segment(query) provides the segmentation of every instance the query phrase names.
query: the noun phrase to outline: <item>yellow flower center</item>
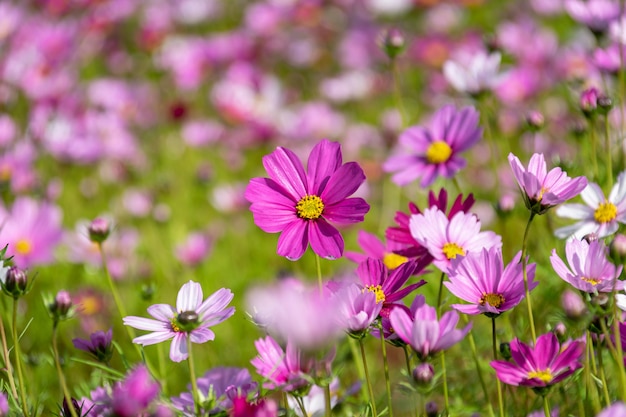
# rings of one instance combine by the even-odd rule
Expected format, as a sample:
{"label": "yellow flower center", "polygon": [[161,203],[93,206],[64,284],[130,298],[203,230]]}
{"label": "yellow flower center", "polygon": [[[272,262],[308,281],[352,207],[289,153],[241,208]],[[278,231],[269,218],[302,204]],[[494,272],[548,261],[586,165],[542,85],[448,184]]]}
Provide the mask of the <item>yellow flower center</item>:
{"label": "yellow flower center", "polygon": [[175,332],[182,332],[182,330],[179,326],[177,321],[175,317],[170,320],[172,330]]}
{"label": "yellow flower center", "polygon": [[16,252],[21,255],[28,255],[32,250],[32,245],[29,239],[21,239],[16,242],[15,247]]}
{"label": "yellow flower center", "polygon": [[324,204],[320,197],[313,195],[306,195],[297,203],[296,208],[298,217],[309,220],[314,220],[320,217],[324,210]]}
{"label": "yellow flower center", "polygon": [[611,202],[606,201],[600,204],[594,213],[594,217],[597,222],[602,223],[607,223],[612,221],[616,218],[617,214],[617,207]]}
{"label": "yellow flower center", "polygon": [[444,245],[442,250],[447,259],[455,259],[458,255],[465,256],[465,250],[457,244],[455,243],[450,242],[445,244]]}
{"label": "yellow flower center", "polygon": [[601,281],[602,280],[592,278],[582,277],[581,278],[582,280],[586,282],[592,284],[590,285],[594,286],[598,285]]}
{"label": "yellow flower center", "polygon": [[391,270],[395,269],[408,261],[408,258],[394,253],[386,253],[383,259],[383,262],[387,268]]}
{"label": "yellow flower center", "polygon": [[528,378],[536,378],[546,383],[550,382],[553,378],[550,368],[546,368],[548,369],[528,372]]}
{"label": "yellow flower center", "polygon": [[385,301],[385,295],[382,289],[381,285],[370,285],[365,287],[366,290],[372,292],[376,295],[376,303],[380,303]]}
{"label": "yellow flower center", "polygon": [[434,141],[428,148],[426,152],[426,158],[430,163],[435,164],[443,163],[447,161],[450,157],[452,153],[452,149],[446,142],[442,141]]}
{"label": "yellow flower center", "polygon": [[81,312],[86,315],[92,315],[96,313],[100,310],[100,302],[95,296],[89,296],[82,299],[80,303],[81,307],[82,307]]}
{"label": "yellow flower center", "polygon": [[487,294],[483,294],[479,301],[480,306],[481,305],[485,305],[485,302],[493,307],[498,308],[505,302],[505,298],[501,294],[489,293]]}

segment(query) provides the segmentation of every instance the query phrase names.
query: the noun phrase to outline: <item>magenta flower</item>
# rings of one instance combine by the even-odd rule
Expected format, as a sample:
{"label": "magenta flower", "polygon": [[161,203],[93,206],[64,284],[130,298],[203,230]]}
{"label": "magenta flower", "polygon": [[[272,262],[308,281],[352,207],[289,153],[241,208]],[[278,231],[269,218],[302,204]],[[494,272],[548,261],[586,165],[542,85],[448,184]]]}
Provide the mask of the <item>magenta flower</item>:
{"label": "magenta flower", "polygon": [[496,370],[497,377],[506,384],[517,386],[526,386],[536,388],[548,387],[561,381],[573,373],[582,366],[581,357],[585,348],[585,343],[578,340],[570,341],[561,346],[556,336],[551,332],[538,337],[535,347],[522,343],[516,338],[510,344],[512,358],[514,363],[498,360],[490,362],[491,366]]}
{"label": "magenta flower", "polygon": [[[221,411],[227,411],[233,407],[233,402],[237,397],[242,396],[246,397],[249,393],[256,393],[257,389],[257,383],[252,380],[250,373],[247,369],[243,368],[229,367],[217,367],[208,371],[201,377],[197,379],[197,386],[202,398],[212,398],[215,400],[207,402],[215,408],[208,409],[203,407],[201,409],[201,415],[210,415],[217,414]],[[189,392],[184,392],[178,397],[172,397],[171,400],[174,407],[187,417],[192,417],[196,416],[194,409],[194,403],[191,385],[188,385]]]}
{"label": "magenta flower", "polygon": [[601,32],[607,29],[610,23],[618,18],[620,14],[620,9],[619,2],[612,0],[590,0],[586,1],[576,0],[566,0],[564,3],[565,9],[573,19],[589,27],[589,29],[595,32]]}
{"label": "magenta flower", "polygon": [[602,410],[596,417],[621,417],[626,415],[626,405],[622,402],[617,402]]}
{"label": "magenta flower", "polygon": [[403,264],[390,272],[381,260],[370,258],[360,264],[357,269],[357,274],[366,291],[373,292],[376,296],[376,302],[381,303],[386,307],[401,300],[409,294],[426,283],[424,280],[403,287],[410,277],[417,274],[422,273],[423,269],[428,263],[421,260],[413,260]]}
{"label": "magenta flower", "polygon": [[411,346],[421,360],[425,360],[429,357],[449,348],[464,338],[471,328],[471,323],[461,330],[456,329],[459,317],[456,311],[445,312],[439,321],[435,308],[426,304],[423,295],[418,295],[415,302],[416,308],[414,318],[410,316],[404,309],[396,308],[391,311],[390,322],[392,327],[400,339]]}
{"label": "magenta flower", "polygon": [[607,259],[608,249],[602,240],[592,241],[589,243],[585,240],[578,240],[574,239],[566,242],[566,257],[570,268],[569,269],[557,254],[554,248],[550,260],[552,265],[556,273],[564,280],[579,290],[589,293],[604,292],[610,292],[624,289],[624,281],[619,280],[618,278],[622,270],[622,266],[617,267]]}
{"label": "magenta flower", "polygon": [[48,203],[40,203],[28,197],[19,197],[15,201],[9,214],[0,214],[2,225],[0,229],[0,241],[3,245],[8,244],[7,256],[13,256],[13,261],[16,266],[25,269],[35,265],[47,264],[54,260],[54,250],[62,238],[61,218],[62,214],[59,208]]}
{"label": "magenta flower", "polygon": [[[412,236],[410,228],[410,220],[412,215],[423,213],[415,203],[411,202],[408,204],[409,209],[409,213],[397,211],[394,220],[398,226],[394,227],[389,227],[386,231],[386,238],[390,241],[398,242],[400,244],[408,246],[406,249],[396,251],[396,253],[410,258],[415,257],[430,256],[427,249],[425,248]],[[448,195],[446,190],[441,188],[437,197],[431,189],[428,195],[428,208],[432,207],[436,207],[443,212],[447,212],[447,216],[450,220],[457,212],[468,212],[473,205],[475,200],[471,192],[463,201],[463,195],[459,194],[448,211]]]}
{"label": "magenta flower", "polygon": [[[485,249],[481,251],[469,253],[464,257],[452,260],[452,266],[448,282],[443,282],[449,291],[457,297],[472,304],[452,304],[453,308],[466,314],[485,314],[494,317],[517,306],[525,295],[522,266],[520,262],[521,252],[504,268],[501,249],[495,248]],[[530,264],[527,268],[529,292],[539,284],[534,279],[536,264]]]}
{"label": "magenta flower", "polygon": [[286,148],[280,147],[262,159],[270,178],[252,178],[246,190],[245,197],[250,202],[255,224],[268,233],[281,233],[278,242],[277,253],[291,260],[297,260],[303,255],[309,243],[316,254],[325,258],[334,259],[343,256],[344,240],[338,230],[329,223],[350,224],[364,221],[364,216],[369,210],[369,205],[361,198],[346,198],[354,193],[365,180],[364,172],[356,162],[342,163],[341,149],[339,143],[323,140],[313,148],[308,160],[308,175],[295,154]]}
{"label": "magenta flower", "polygon": [[626,172],[622,172],[618,177],[617,182],[613,187],[607,199],[599,186],[594,183],[589,183],[582,191],[580,195],[586,204],[565,204],[557,208],[556,212],[557,216],[580,220],[576,223],[556,230],[555,235],[560,238],[566,238],[572,236],[577,239],[582,239],[586,234],[595,233],[600,238],[606,237],[618,231],[619,223],[626,224]]}
{"label": "magenta flower", "polygon": [[522,193],[527,208],[536,214],[543,214],[550,208],[574,197],[580,193],[587,185],[587,179],[583,177],[570,178],[567,174],[558,167],[554,168],[548,172],[545,160],[543,154],[539,154],[535,153],[531,158],[527,170],[523,167],[519,159],[514,155],[511,152],[508,157],[509,162]]}
{"label": "magenta flower", "polygon": [[450,219],[436,207],[431,207],[422,214],[412,216],[410,222],[410,228],[413,236],[420,244],[427,248],[434,259],[433,263],[444,273],[449,273],[452,260],[459,256],[464,256],[469,252],[478,252],[485,248],[498,248],[502,246],[501,237],[490,231],[480,232],[481,223],[474,214],[459,212]]}
{"label": "magenta flower", "polygon": [[338,307],[337,319],[345,330],[349,333],[355,336],[365,335],[368,329],[378,316],[384,304],[377,300],[377,296],[374,292],[365,290],[359,285],[355,283],[351,283],[339,289],[339,290],[331,296],[331,302],[336,303]]}
{"label": "magenta flower", "polygon": [[194,343],[204,343],[214,339],[215,333],[208,328],[222,322],[234,314],[235,307],[226,307],[234,297],[229,289],[222,288],[203,301],[203,293],[200,284],[190,281],[182,286],[178,294],[176,308],[166,304],[156,304],[149,307],[147,312],[157,320],[133,316],[123,317],[124,324],[141,330],[153,331],[151,333],[135,338],[133,342],[144,346],[159,343],[171,339],[170,360],[179,362],[188,358],[187,343],[188,338]]}
{"label": "magenta flower", "polygon": [[407,257],[397,254],[396,251],[400,251],[406,246],[392,241],[382,242],[376,235],[360,230],[358,233],[357,242],[365,253],[346,251],[346,258],[356,263],[360,263],[370,258],[378,259],[382,260],[386,267],[390,269],[394,269],[408,261]]}
{"label": "magenta flower", "polygon": [[251,361],[257,372],[266,380],[262,386],[267,389],[280,389],[287,392],[295,390],[306,386],[309,384],[308,380],[304,377],[312,367],[313,363],[311,360],[302,360],[300,351],[292,344],[288,342],[285,351],[271,336],[267,336],[254,342],[258,352],[258,356]]}
{"label": "magenta flower", "polygon": [[458,155],[472,146],[481,138],[482,130],[478,125],[479,121],[479,113],[472,107],[466,107],[458,111],[454,105],[446,105],[436,112],[427,127],[417,126],[410,127],[401,134],[399,141],[403,150],[387,160],[382,168],[387,172],[394,172],[392,179],[395,183],[401,186],[406,185],[420,177],[422,178],[420,183],[421,187],[427,187],[433,183],[438,176],[451,178],[466,165],[466,161]]}

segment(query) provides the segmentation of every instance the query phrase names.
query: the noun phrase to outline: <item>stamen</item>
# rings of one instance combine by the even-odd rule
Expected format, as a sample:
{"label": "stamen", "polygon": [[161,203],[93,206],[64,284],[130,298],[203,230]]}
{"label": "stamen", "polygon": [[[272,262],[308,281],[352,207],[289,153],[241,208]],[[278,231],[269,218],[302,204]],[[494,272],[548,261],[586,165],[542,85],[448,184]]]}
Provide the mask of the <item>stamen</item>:
{"label": "stamen", "polygon": [[528,372],[528,378],[532,379],[535,378],[540,380],[546,383],[550,382],[553,378],[550,368],[546,368],[548,369],[542,370],[532,371]]}
{"label": "stamen", "polygon": [[612,221],[616,218],[617,214],[617,207],[611,202],[606,201],[600,204],[594,213],[594,217],[597,222],[602,223],[607,223]]}
{"label": "stamen", "polygon": [[408,258],[394,253],[386,253],[383,259],[383,262],[388,269],[392,270],[397,268],[408,261]]}
{"label": "stamen", "polygon": [[449,261],[451,259],[456,259],[457,254],[458,255],[465,256],[466,253],[464,249],[457,244],[455,243],[450,242],[443,245],[442,251]]}
{"label": "stamen", "polygon": [[449,160],[452,153],[452,149],[446,142],[442,141],[434,141],[428,148],[426,152],[426,159],[432,164],[436,164],[443,163]]}
{"label": "stamen", "polygon": [[479,303],[481,305],[485,305],[486,302],[488,304],[495,308],[498,308],[505,303],[505,298],[500,294],[490,293],[486,293],[480,298]]}
{"label": "stamen", "polygon": [[321,198],[315,195],[306,195],[297,203],[296,208],[298,217],[309,220],[314,220],[320,217],[324,210],[324,206],[323,202]]}

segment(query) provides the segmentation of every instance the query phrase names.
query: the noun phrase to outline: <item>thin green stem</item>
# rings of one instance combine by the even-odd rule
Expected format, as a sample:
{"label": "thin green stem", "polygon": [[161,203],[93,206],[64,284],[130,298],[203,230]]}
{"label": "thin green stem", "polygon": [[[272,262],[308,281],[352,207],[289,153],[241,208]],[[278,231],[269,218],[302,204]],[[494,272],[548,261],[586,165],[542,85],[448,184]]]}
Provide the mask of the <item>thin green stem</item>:
{"label": "thin green stem", "polygon": [[593,168],[594,178],[597,182],[599,175],[599,171],[597,159],[597,136],[595,128],[595,118],[591,117],[588,122],[590,135],[591,145],[591,153]]}
{"label": "thin green stem", "polygon": [[17,311],[18,299],[14,297],[13,304],[12,328],[16,361],[16,367],[18,375],[18,380],[21,394],[20,399],[22,404],[23,412],[27,417],[30,415],[27,406],[26,399],[28,396],[25,385],[22,368],[22,360],[21,353],[18,336],[17,327]]}
{"label": "thin green stem", "polygon": [[441,314],[441,308],[443,289],[443,284],[445,277],[445,273],[442,272],[439,285],[436,310],[437,314],[437,317],[440,318]]}
{"label": "thin green stem", "polygon": [[534,321],[532,307],[528,282],[527,267],[528,263],[527,254],[527,240],[530,226],[535,215],[535,213],[531,212],[530,216],[525,229],[522,245],[522,250],[521,257],[523,276],[526,299],[528,314],[529,321],[533,343],[536,343],[536,334]]}
{"label": "thin green stem", "polygon": [[459,194],[462,194],[462,190],[458,181],[457,177],[455,176],[453,176],[452,179],[452,181],[455,186],[456,187]]}
{"label": "thin green stem", "polygon": [[544,411],[545,417],[551,417],[550,407],[547,398],[547,396],[543,396],[543,401]]}
{"label": "thin green stem", "polygon": [[621,310],[619,310],[615,301],[615,288],[612,293],[613,307],[613,332],[615,336],[616,363],[619,373],[620,386],[621,390],[621,395],[622,401],[626,402],[626,372],[624,368],[623,359],[624,355],[619,326],[621,315]]}
{"label": "thin green stem", "polygon": [[447,378],[446,364],[445,359],[445,355],[444,351],[441,351],[441,358],[442,374],[443,382],[444,400],[445,410],[443,414],[444,415],[449,415],[449,398]]}
{"label": "thin green stem", "polygon": [[330,384],[326,384],[324,388],[325,409],[325,416],[327,417],[331,417],[332,415],[331,395],[330,388]]}
{"label": "thin green stem", "polygon": [[59,380],[67,406],[69,410],[72,417],[78,417],[78,416],[72,402],[71,396],[67,387],[66,381],[60,364],[60,358],[58,349],[57,338],[57,323],[54,323],[53,327],[52,340],[52,344],[55,364]]}
{"label": "thin green stem", "polygon": [[12,396],[13,394],[13,400],[17,402],[18,400],[18,396],[16,387],[13,375],[13,371],[7,344],[6,335],[4,326],[3,319],[0,318],[0,335],[2,343],[2,352],[6,368],[7,368],[7,373]]}
{"label": "thin green stem", "polygon": [[[352,361],[356,366],[360,382],[366,379],[366,372],[363,365],[362,361],[357,360],[359,354],[357,346],[357,340],[349,336],[348,341],[350,348],[352,357]],[[368,394],[367,387],[363,385],[361,387],[362,394],[365,398]]]}
{"label": "thin green stem", "polygon": [[371,406],[375,417],[377,416],[376,403],[374,395],[373,389],[370,378],[367,363],[363,339],[359,339],[359,342],[362,360],[363,366],[365,371],[366,381],[369,393],[370,401]]}
{"label": "thin green stem", "polygon": [[[494,361],[498,359],[497,351],[496,325],[496,317],[491,317],[492,325],[492,345]],[[500,413],[500,417],[505,417],[504,410],[504,405],[502,388],[501,381],[496,377],[498,395],[499,409]]]}
{"label": "thin green stem", "polygon": [[610,395],[609,395],[607,382],[605,373],[604,369],[603,356],[603,352],[600,346],[597,352],[598,360],[599,372],[603,387],[603,391],[605,403],[607,407],[611,405]]}
{"label": "thin green stem", "polygon": [[323,284],[321,268],[320,256],[316,254],[315,253],[316,264],[318,283],[319,291],[321,296],[323,293]]}
{"label": "thin green stem", "polygon": [[586,334],[585,364],[584,369],[586,391],[586,397],[588,401],[590,400],[594,411],[594,415],[596,415],[601,411],[601,407],[596,387],[591,375],[591,367],[592,343],[591,336],[589,330]]}
{"label": "thin green stem", "polygon": [[391,385],[389,375],[389,367],[386,349],[384,334],[381,322],[379,322],[378,326],[380,331],[381,349],[382,350],[384,370],[386,386],[388,404],[389,414],[390,417],[393,417],[392,398]]}
{"label": "thin green stem", "polygon": [[607,175],[608,187],[609,191],[612,188],[613,184],[612,156],[610,133],[609,119],[608,114],[604,116],[605,121],[604,125],[605,129],[605,150],[607,158],[606,157]]}
{"label": "thin green stem", "polygon": [[308,415],[304,406],[304,404],[302,398],[294,395],[295,396],[293,396],[297,403],[301,411],[303,416],[307,416]]}
{"label": "thin green stem", "polygon": [[396,103],[396,105],[401,114],[402,120],[402,124],[403,128],[407,126],[408,120],[407,114],[404,105],[402,97],[399,79],[399,76],[396,59],[392,59],[390,63],[393,81],[394,91],[394,96]]}
{"label": "thin green stem", "polygon": [[190,376],[192,387],[192,393],[194,404],[195,415],[200,417],[200,406],[199,393],[195,373],[195,369],[193,357],[191,337],[188,333],[186,339],[188,355],[188,363]]}
{"label": "thin green stem", "polygon": [[[495,417],[495,415],[490,401],[489,400],[489,395],[480,364],[472,329],[470,330],[467,336],[470,346],[472,353],[473,358],[475,363],[479,381],[483,391],[485,398],[485,403],[487,404],[490,417]],[[467,324],[468,320],[466,316],[462,315],[465,323]]]}

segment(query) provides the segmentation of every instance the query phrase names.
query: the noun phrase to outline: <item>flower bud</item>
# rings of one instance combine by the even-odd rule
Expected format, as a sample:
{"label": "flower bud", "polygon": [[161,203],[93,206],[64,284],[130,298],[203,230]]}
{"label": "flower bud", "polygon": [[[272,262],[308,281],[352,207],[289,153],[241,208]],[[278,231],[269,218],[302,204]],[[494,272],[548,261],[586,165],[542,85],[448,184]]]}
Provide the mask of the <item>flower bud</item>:
{"label": "flower bud", "polygon": [[500,344],[499,348],[500,354],[504,360],[508,360],[512,358],[510,345],[508,342],[504,342]]}
{"label": "flower bud", "polygon": [[16,298],[20,297],[28,292],[29,288],[26,272],[12,265],[8,270],[6,274],[4,282],[2,286],[5,293]]}
{"label": "flower bud", "polygon": [[526,116],[526,122],[532,131],[537,131],[543,128],[545,123],[545,119],[542,113],[533,110],[529,112]]}
{"label": "flower bud", "polygon": [[553,331],[559,341],[559,342],[563,343],[566,339],[567,331],[565,324],[561,322],[560,322],[554,327]]}
{"label": "flower bud", "polygon": [[609,257],[615,264],[620,265],[624,264],[626,261],[626,235],[622,234],[617,234],[610,243],[609,248]]}
{"label": "flower bud", "polygon": [[404,50],[405,46],[405,39],[403,35],[399,30],[395,28],[390,29],[386,30],[380,35],[380,45],[383,50],[390,59],[394,59]]}
{"label": "flower bud", "polygon": [[55,296],[54,300],[46,302],[47,307],[50,315],[56,324],[56,322],[70,318],[72,311],[72,303],[70,293],[64,290],[60,290]]}
{"label": "flower bud", "polygon": [[597,101],[598,109],[598,113],[603,114],[601,115],[606,115],[610,112],[613,107],[613,102],[611,98],[607,96],[600,96]]}
{"label": "flower bud", "polygon": [[431,401],[426,404],[425,408],[426,416],[429,417],[436,417],[439,415],[439,411],[437,403],[433,401]]}
{"label": "flower bud", "polygon": [[100,243],[104,242],[107,238],[110,232],[110,225],[109,221],[103,218],[95,218],[91,223],[88,228],[89,237],[92,242],[96,243]]}
{"label": "flower bud", "polygon": [[599,93],[597,89],[592,87],[582,92],[580,98],[580,107],[583,113],[587,118],[592,117],[595,113],[597,109],[598,105],[598,99]]}
{"label": "flower bud", "polygon": [[566,315],[569,319],[576,320],[581,318],[587,313],[587,308],[583,300],[580,295],[576,292],[570,289],[566,289],[563,293],[561,299],[561,304],[564,311]]}
{"label": "flower bud", "polygon": [[432,365],[428,363],[420,363],[413,371],[413,379],[418,385],[422,387],[429,386],[433,380],[434,376],[434,369]]}

